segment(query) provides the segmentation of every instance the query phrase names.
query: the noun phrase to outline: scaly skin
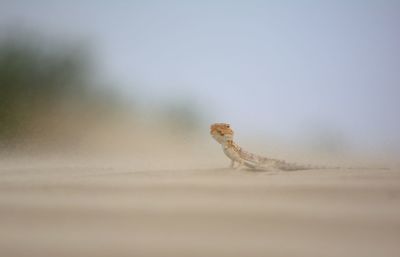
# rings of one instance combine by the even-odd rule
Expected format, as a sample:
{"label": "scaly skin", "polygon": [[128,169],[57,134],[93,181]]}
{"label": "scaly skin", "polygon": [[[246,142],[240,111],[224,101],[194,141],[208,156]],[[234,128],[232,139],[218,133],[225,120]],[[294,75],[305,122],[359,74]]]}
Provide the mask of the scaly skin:
{"label": "scaly skin", "polygon": [[229,124],[223,123],[216,123],[211,125],[210,129],[211,129],[210,133],[215,140],[222,145],[223,150],[226,155],[231,159],[231,168],[234,168],[236,163],[240,164],[236,168],[239,168],[245,166],[253,169],[274,170],[281,170],[288,171],[299,170],[318,169],[322,169],[327,168],[322,166],[300,165],[292,163],[288,163],[284,161],[260,156],[243,150],[240,146],[233,141],[233,135],[234,133]]}

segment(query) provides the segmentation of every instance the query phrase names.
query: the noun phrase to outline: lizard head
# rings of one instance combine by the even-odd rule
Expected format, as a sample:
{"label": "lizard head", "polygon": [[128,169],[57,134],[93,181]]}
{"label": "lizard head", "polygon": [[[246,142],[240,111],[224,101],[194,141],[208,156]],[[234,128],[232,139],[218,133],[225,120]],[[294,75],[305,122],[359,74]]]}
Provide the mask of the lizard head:
{"label": "lizard head", "polygon": [[230,127],[230,124],[224,123],[214,123],[216,124],[212,124],[210,128],[210,133],[215,140],[221,144],[224,144],[228,142],[228,141],[232,141],[233,137],[233,131]]}

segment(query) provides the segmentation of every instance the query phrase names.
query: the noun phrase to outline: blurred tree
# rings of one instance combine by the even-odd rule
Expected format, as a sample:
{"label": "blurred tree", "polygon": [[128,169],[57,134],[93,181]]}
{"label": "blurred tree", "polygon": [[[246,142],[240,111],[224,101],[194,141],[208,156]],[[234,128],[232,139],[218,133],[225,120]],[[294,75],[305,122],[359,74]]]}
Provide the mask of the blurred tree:
{"label": "blurred tree", "polygon": [[[12,33],[0,40],[0,146],[6,146],[6,150],[18,145],[30,147],[42,143],[47,146],[55,146],[59,147],[79,144],[82,138],[89,134],[95,127],[105,123],[117,126],[121,119],[135,120],[132,110],[132,99],[129,97],[129,104],[109,86],[99,85],[98,78],[96,81],[94,66],[88,53],[81,46],[61,44],[34,34],[19,33]],[[189,134],[199,129],[199,125],[202,121],[201,113],[194,103],[186,98],[180,99],[173,99],[169,102],[160,106],[161,123],[174,133],[180,135],[185,133]],[[144,111],[137,115],[149,116],[146,105]],[[114,117],[121,118],[118,120],[109,119]],[[153,115],[152,119],[157,119],[157,115]]]}
{"label": "blurred tree", "polygon": [[70,99],[82,98],[88,95],[88,90],[90,82],[89,66],[84,54],[78,50],[55,45],[49,46],[48,42],[35,41],[28,36],[16,33],[0,40],[0,141],[4,143],[10,143],[24,135],[29,128],[29,124],[35,116],[42,111],[51,112],[65,100]]}

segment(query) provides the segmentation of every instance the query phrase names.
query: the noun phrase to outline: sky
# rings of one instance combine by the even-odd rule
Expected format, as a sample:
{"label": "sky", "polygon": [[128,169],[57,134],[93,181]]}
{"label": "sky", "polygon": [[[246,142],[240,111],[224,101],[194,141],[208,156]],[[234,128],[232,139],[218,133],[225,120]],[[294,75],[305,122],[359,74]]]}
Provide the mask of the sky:
{"label": "sky", "polygon": [[333,135],[342,135],[356,145],[363,147],[400,148],[400,1],[198,1],[17,1],[2,0],[0,4],[0,32],[10,26],[20,26],[65,40],[79,40],[90,46],[96,54],[99,66],[118,89],[134,99],[139,95],[142,105],[152,107],[162,100],[187,99],[206,113],[207,122],[229,122],[241,132],[273,136],[294,140],[298,137],[324,130]]}

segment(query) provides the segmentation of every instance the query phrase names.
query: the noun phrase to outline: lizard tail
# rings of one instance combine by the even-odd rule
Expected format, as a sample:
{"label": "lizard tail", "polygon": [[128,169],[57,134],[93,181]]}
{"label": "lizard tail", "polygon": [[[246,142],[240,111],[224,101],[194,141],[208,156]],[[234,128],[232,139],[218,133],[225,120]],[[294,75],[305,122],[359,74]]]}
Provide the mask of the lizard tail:
{"label": "lizard tail", "polygon": [[262,158],[261,162],[263,166],[268,166],[276,168],[280,170],[287,171],[305,170],[322,169],[337,169],[341,167],[333,167],[314,165],[306,165],[294,163],[287,162],[282,160],[267,158]]}
{"label": "lizard tail", "polygon": [[384,167],[348,167],[336,166],[314,165],[305,165],[294,163],[287,162],[282,160],[268,158],[262,157],[261,160],[262,165],[263,165],[276,168],[280,170],[287,171],[306,170],[329,169],[350,170],[362,170],[360,169],[367,170],[390,170],[390,168]]}

